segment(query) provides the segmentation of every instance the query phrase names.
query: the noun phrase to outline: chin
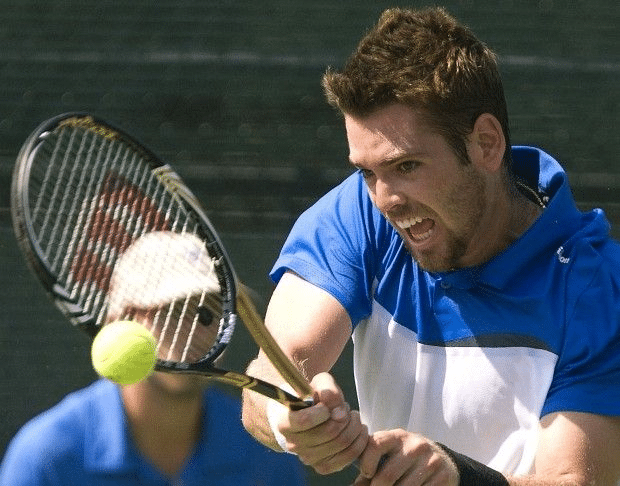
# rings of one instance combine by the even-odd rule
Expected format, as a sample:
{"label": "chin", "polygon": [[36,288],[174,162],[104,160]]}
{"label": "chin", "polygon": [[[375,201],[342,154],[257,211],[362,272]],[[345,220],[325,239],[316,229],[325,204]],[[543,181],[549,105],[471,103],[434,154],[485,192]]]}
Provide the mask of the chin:
{"label": "chin", "polygon": [[407,248],[409,252],[418,265],[420,267],[424,270],[430,272],[443,272],[451,270],[454,266],[452,264],[452,260],[448,258],[442,257],[434,252],[427,251],[423,252],[408,246]]}
{"label": "chin", "polygon": [[425,260],[420,260],[414,256],[414,260],[415,259],[419,267],[428,272],[435,273],[441,273],[450,271],[455,269],[455,267],[446,264],[442,264],[434,262],[429,262]]}
{"label": "chin", "polygon": [[460,263],[467,250],[467,245],[465,241],[457,238],[451,237],[448,242],[441,245],[435,245],[431,248],[420,249],[411,244],[405,246],[413,258],[422,269],[429,272],[447,272],[463,267]]}
{"label": "chin", "polygon": [[177,395],[182,396],[199,394],[205,389],[208,384],[208,381],[198,375],[155,372],[148,378],[151,383],[161,391],[171,395]]}

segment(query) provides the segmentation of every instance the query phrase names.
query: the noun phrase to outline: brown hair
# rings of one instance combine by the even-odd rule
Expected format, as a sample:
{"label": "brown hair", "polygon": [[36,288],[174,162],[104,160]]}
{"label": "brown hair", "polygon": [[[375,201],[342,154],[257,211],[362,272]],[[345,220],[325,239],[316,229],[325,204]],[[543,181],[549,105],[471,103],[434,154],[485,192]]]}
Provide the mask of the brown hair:
{"label": "brown hair", "polygon": [[510,165],[510,147],[507,108],[495,54],[467,28],[461,25],[441,8],[428,8],[422,10],[388,9],[381,16],[376,26],[362,39],[340,74],[329,68],[323,77],[323,85],[328,102],[343,113],[355,116],[365,116],[377,109],[393,103],[402,103],[420,111],[432,128],[442,134],[453,150],[463,161],[468,161],[465,142],[477,118],[485,112],[494,115],[502,125],[507,147],[504,159],[506,166]]}

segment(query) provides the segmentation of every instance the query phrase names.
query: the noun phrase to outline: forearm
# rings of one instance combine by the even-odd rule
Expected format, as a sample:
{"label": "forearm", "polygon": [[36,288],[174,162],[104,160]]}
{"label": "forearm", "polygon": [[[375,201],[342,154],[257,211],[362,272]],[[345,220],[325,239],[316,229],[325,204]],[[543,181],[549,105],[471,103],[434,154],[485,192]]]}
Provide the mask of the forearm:
{"label": "forearm", "polygon": [[[458,453],[440,444],[438,444],[450,457],[456,465],[459,473],[459,486],[590,486],[598,483],[588,479],[583,475],[573,474],[554,475],[553,477],[546,475],[544,476],[535,474],[521,477],[506,477],[498,472],[468,457]],[[616,486],[615,482],[608,484],[608,486]],[[601,486],[607,486],[602,483]]]}
{"label": "forearm", "polygon": [[[243,391],[242,421],[245,428],[254,438],[266,446],[277,451],[282,451],[275,438],[270,426],[267,414],[267,406],[269,399],[258,393],[247,390]],[[277,385],[281,385],[284,381],[267,360],[260,357],[250,363],[247,369],[247,373],[251,376],[259,376],[263,379]]]}
{"label": "forearm", "polygon": [[[591,486],[595,484],[598,486],[600,484],[584,479],[580,479],[573,476],[569,476],[562,478],[548,478],[532,475],[533,476],[519,477],[510,477],[509,482],[510,486]],[[616,486],[616,482],[612,484],[608,486]],[[602,484],[599,486],[607,486]]]}

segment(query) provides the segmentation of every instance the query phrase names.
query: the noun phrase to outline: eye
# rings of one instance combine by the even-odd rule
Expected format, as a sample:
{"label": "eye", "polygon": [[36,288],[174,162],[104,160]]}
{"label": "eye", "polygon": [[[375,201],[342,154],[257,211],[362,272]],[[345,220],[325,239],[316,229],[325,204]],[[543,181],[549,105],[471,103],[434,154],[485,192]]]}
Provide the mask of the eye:
{"label": "eye", "polygon": [[213,314],[208,308],[203,306],[199,306],[197,310],[198,316],[198,322],[204,326],[208,326],[212,323],[214,319],[214,315]]}
{"label": "eye", "polygon": [[398,164],[398,170],[402,173],[408,173],[414,171],[420,164],[419,162],[411,160],[405,160],[407,161],[403,161]]}
{"label": "eye", "polygon": [[374,175],[372,171],[367,169],[359,168],[358,167],[358,171],[365,180],[366,180],[370,178]]}

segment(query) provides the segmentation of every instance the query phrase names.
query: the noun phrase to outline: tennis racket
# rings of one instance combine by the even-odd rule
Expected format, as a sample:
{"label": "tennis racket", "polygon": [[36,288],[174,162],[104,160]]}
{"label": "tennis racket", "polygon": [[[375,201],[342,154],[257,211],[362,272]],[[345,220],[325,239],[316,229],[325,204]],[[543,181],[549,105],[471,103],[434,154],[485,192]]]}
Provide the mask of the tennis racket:
{"label": "tennis racket", "polygon": [[[312,390],[303,376],[284,354],[266,328],[245,288],[237,279],[231,262],[214,228],[197,200],[173,169],[140,143],[121,130],[90,114],[67,113],[44,122],[30,135],[20,150],[14,170],[11,191],[11,208],[14,228],[19,245],[29,265],[56,305],[72,324],[94,337],[105,324],[113,320],[143,318],[158,342],[158,359],[155,370],[176,373],[196,373],[235,387],[251,389],[295,409],[312,405]],[[298,396],[289,393],[274,385],[238,372],[217,368],[216,361],[230,342],[239,315],[250,334]]]}

